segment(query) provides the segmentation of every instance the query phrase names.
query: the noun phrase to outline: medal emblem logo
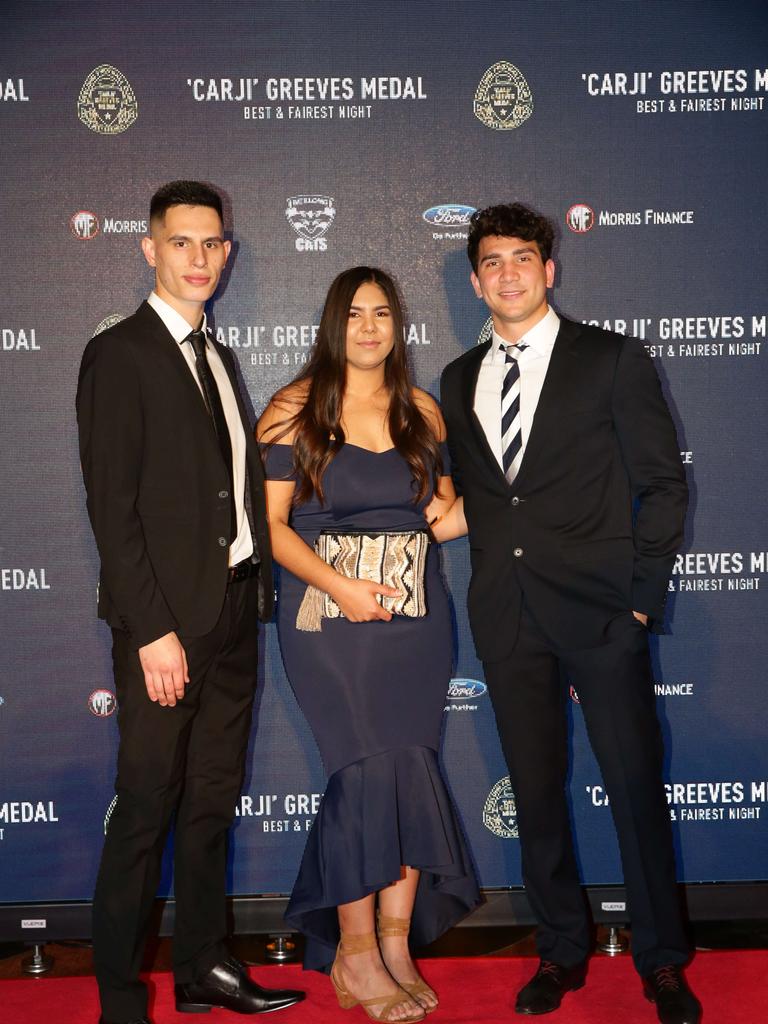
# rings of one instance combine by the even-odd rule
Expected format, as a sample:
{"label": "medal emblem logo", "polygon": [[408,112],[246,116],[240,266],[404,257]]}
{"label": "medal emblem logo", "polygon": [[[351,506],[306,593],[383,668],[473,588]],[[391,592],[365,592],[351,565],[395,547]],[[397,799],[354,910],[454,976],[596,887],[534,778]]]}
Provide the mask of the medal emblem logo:
{"label": "medal emblem logo", "polygon": [[97,67],[88,75],[81,89],[78,99],[78,117],[91,131],[106,135],[116,135],[126,130],[136,121],[138,114],[138,105],[132,88],[126,77],[113,65],[105,64]]}
{"label": "medal emblem logo", "polygon": [[507,61],[500,61],[488,68],[481,80],[476,92],[474,102],[474,115],[486,126],[495,130],[510,130],[519,127],[530,117],[533,111],[533,102],[531,90],[525,78],[517,67]]}
{"label": "medal emblem logo", "polygon": [[510,839],[518,839],[518,828],[516,818],[516,803],[514,794],[512,790],[509,777],[505,776],[496,783],[489,793],[483,809],[483,825],[499,838]]}

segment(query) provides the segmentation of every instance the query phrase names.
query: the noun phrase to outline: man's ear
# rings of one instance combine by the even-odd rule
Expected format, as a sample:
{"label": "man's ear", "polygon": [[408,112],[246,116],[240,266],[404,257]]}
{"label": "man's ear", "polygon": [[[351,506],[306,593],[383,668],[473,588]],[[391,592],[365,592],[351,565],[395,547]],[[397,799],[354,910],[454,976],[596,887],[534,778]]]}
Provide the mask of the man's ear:
{"label": "man's ear", "polygon": [[145,236],[141,242],[142,251],[147,262],[153,269],[156,265],[155,254],[155,244],[151,237]]}
{"label": "man's ear", "polygon": [[474,290],[477,298],[483,298],[483,294],[481,286],[479,279],[473,270],[470,275],[470,280]]}

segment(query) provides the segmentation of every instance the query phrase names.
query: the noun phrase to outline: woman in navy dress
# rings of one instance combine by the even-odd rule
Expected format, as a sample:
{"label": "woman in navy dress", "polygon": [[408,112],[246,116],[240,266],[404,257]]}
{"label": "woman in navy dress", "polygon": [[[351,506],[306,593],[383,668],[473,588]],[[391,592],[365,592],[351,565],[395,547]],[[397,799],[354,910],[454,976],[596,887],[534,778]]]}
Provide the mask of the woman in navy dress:
{"label": "woman in navy dress", "polygon": [[[443,421],[435,400],[409,383],[401,308],[394,282],[380,270],[358,266],[339,275],[329,289],[312,357],[299,377],[273,397],[258,426],[267,472],[267,500],[274,557],[283,566],[278,618],[280,644],[287,675],[315,736],[329,780],[308,840],[285,920],[307,936],[305,967],[329,970],[342,1007],[360,1004],[372,1019],[415,1022],[437,1006],[437,997],[419,975],[409,953],[409,934],[419,946],[433,941],[477,904],[479,896],[475,877],[438,764],[437,753],[453,654],[452,622],[434,543],[429,546],[425,574],[427,614],[416,618],[390,614],[376,598],[399,593],[379,583],[342,576],[312,550],[320,531],[410,531],[440,520],[442,539],[463,533],[463,514],[450,479]],[[320,632],[297,630],[297,615],[308,584],[331,596],[343,617],[323,619]]]}

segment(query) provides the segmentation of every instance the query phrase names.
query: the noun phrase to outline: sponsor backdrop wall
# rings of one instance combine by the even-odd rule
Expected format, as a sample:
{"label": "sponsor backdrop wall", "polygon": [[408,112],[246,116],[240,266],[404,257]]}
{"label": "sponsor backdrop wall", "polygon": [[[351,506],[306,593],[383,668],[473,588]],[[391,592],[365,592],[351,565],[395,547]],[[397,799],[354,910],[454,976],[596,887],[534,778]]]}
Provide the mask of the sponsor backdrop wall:
{"label": "sponsor backdrop wall", "polygon": [[[117,738],[108,629],[94,617],[98,561],[86,515],[76,444],[74,397],[80,355],[89,336],[135,309],[153,283],[139,250],[151,192],[166,180],[189,176],[214,182],[226,196],[234,259],[210,312],[219,339],[233,349],[255,414],[308,358],[326,288],[337,272],[358,262],[382,265],[399,279],[410,311],[407,338],[418,383],[436,394],[441,367],[475,343],[486,317],[470,288],[464,247],[468,214],[486,204],[519,198],[552,216],[560,230],[554,303],[563,314],[635,336],[653,357],[673,411],[693,497],[685,547],[670,582],[671,634],[652,640],[659,712],[667,742],[667,782],[682,879],[688,882],[765,879],[768,824],[765,718],[767,553],[765,451],[768,368],[764,200],[768,111],[768,25],[763,4],[739,2],[430,2],[188,2],[6,3],[0,16],[0,108],[4,287],[0,299],[2,454],[0,757],[0,901],[89,900],[111,799]],[[288,892],[325,781],[318,753],[284,676],[273,624],[264,629],[257,719],[233,836],[229,886],[233,894]],[[520,885],[515,808],[466,618],[467,546],[459,540],[442,551],[457,618],[455,676],[445,702],[444,764],[485,887]],[[621,871],[607,802],[574,695],[569,705],[575,766],[570,781],[581,869],[586,883],[617,883]]]}

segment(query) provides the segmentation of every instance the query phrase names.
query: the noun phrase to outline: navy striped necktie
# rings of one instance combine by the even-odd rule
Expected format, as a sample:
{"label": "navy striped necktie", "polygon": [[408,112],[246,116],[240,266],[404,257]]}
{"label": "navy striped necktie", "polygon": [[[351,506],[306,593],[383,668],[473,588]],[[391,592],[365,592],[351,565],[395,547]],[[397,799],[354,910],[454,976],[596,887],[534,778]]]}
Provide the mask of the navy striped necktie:
{"label": "navy striped necktie", "polygon": [[528,347],[526,343],[515,344],[500,344],[499,349],[505,352],[506,373],[503,382],[501,393],[501,443],[503,472],[508,482],[512,483],[519,469],[522,458],[522,441],[520,411],[520,371],[518,361],[521,352]]}

